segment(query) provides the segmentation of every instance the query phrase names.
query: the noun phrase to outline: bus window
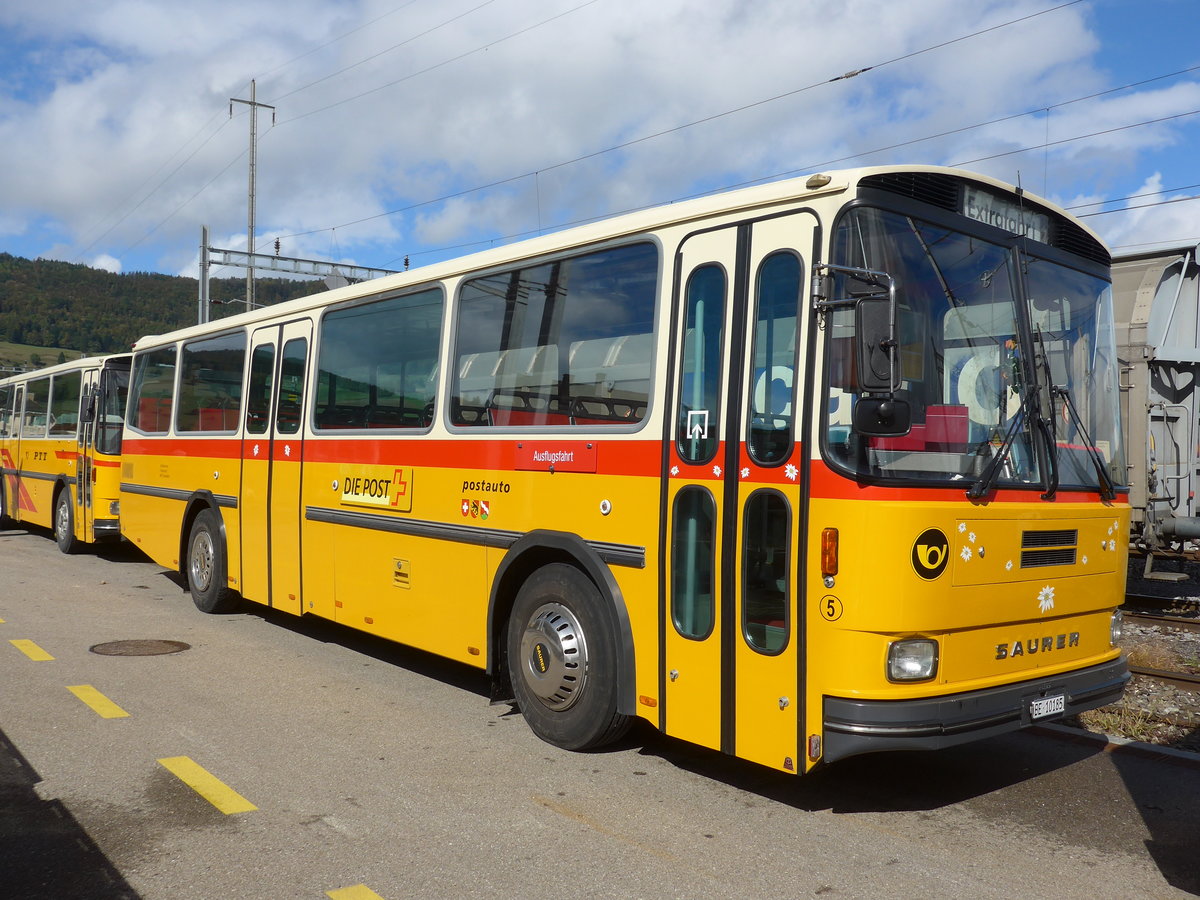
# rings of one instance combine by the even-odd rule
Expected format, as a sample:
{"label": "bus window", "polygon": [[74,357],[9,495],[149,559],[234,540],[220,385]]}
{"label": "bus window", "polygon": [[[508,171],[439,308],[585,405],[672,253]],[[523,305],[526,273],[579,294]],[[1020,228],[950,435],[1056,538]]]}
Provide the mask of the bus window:
{"label": "bus window", "polygon": [[795,376],[797,313],[800,298],[801,262],[793,253],[781,252],[768,256],[758,272],[756,321],[753,342],[753,380],[749,403],[750,423],[747,443],[750,457],[762,465],[777,464],[790,457],[795,405]]}
{"label": "bus window", "polygon": [[25,438],[46,436],[49,393],[50,382],[48,377],[29,381],[27,384],[23,422],[20,435]]}
{"label": "bus window", "polygon": [[658,254],[653,244],[641,243],[488,275],[463,284],[453,357],[456,362],[451,400],[451,422],[462,426],[635,425],[644,418],[648,404],[652,358]]}
{"label": "bus window", "polygon": [[245,424],[246,434],[261,435],[268,432],[274,368],[274,344],[263,344],[255,348],[252,357],[246,399]]}
{"label": "bus window", "polygon": [[788,618],[790,588],[788,576],[789,556],[790,509],[783,495],[775,490],[760,490],[749,496],[744,511],[743,580],[743,633],[748,644],[757,651],[770,654],[779,653],[786,647],[790,625]]}
{"label": "bus window", "polygon": [[674,625],[682,636],[695,639],[705,639],[711,632],[715,623],[715,597],[717,573],[715,568],[716,524],[716,508],[712,495],[706,488],[690,486],[680,490],[674,501],[672,529],[672,565],[671,608]]}
{"label": "bus window", "polygon": [[687,311],[677,431],[677,441],[680,457],[690,463],[705,463],[715,452],[719,441],[720,419],[721,355],[724,331],[725,275],[720,266],[713,264],[696,268],[689,277],[686,293]]}
{"label": "bus window", "polygon": [[229,432],[237,430],[242,391],[242,382],[246,345],[245,332],[239,332],[185,344],[182,349],[180,382],[176,426],[178,432]]}
{"label": "bus window", "polygon": [[129,383],[129,370],[124,367],[119,368],[113,367],[104,370],[101,380],[99,399],[97,405],[97,419],[95,445],[97,452],[112,455],[120,454],[123,422],[127,404]]}
{"label": "bus window", "polygon": [[280,434],[296,434],[300,431],[304,380],[307,355],[307,338],[297,338],[286,342],[283,351],[280,378],[279,402],[277,416],[277,429]]}
{"label": "bus window", "polygon": [[381,428],[426,428],[432,421],[436,383],[436,364],[441,335],[444,301],[441,289],[434,289],[332,310],[321,320],[315,424],[317,430]]}
{"label": "bus window", "polygon": [[0,385],[0,438],[4,438],[9,436],[10,424],[12,414],[11,405],[11,396],[13,392],[9,385]]}
{"label": "bus window", "polygon": [[54,436],[73,437],[77,434],[82,377],[82,372],[71,372],[53,376],[49,423],[49,435]]}
{"label": "bus window", "polygon": [[145,433],[165,433],[169,430],[173,400],[176,363],[176,351],[173,345],[136,356],[133,379],[130,392],[129,423],[130,427]]}

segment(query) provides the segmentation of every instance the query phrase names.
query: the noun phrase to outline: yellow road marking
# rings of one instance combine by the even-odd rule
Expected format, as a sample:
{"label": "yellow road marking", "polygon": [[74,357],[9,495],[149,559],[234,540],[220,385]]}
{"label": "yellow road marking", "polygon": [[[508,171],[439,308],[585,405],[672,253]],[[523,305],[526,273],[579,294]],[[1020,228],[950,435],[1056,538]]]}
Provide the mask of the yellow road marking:
{"label": "yellow road marking", "polygon": [[327,896],[333,900],[383,900],[382,897],[364,885],[360,884],[355,886],[338,889],[326,892]]}
{"label": "yellow road marking", "polygon": [[46,661],[53,660],[54,657],[38,646],[34,641],[25,639],[10,640],[10,643],[22,652],[30,659],[34,661]]}
{"label": "yellow road marking", "polygon": [[4,624],[5,622],[6,621],[1,618],[0,619],[0,624]]}
{"label": "yellow road marking", "polygon": [[75,696],[99,715],[104,718],[113,718],[128,717],[129,713],[124,710],[92,686],[88,685],[67,686]]}
{"label": "yellow road marking", "polygon": [[187,756],[158,759],[159,763],[226,815],[256,810],[257,807],[196,763]]}

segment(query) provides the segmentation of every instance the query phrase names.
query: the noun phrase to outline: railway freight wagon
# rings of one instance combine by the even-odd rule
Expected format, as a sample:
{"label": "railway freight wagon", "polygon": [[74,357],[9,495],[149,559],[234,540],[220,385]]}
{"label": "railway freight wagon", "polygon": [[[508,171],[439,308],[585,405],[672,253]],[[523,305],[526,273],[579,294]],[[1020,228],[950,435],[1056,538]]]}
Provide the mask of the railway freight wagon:
{"label": "railway freight wagon", "polygon": [[1132,533],[1131,550],[1144,553],[1146,577],[1169,581],[1185,577],[1176,573],[1153,570],[1155,557],[1200,557],[1200,513],[1195,495],[1200,484],[1200,273],[1196,245],[1114,256],[1112,272],[1118,351],[1121,366],[1123,427],[1128,458]]}

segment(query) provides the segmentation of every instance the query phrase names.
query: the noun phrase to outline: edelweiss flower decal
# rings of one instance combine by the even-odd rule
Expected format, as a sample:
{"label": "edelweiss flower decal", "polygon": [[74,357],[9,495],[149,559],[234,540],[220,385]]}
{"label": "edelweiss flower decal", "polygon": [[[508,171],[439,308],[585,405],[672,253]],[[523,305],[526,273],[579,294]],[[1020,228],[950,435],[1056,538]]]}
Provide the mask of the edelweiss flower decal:
{"label": "edelweiss flower decal", "polygon": [[712,470],[714,475],[718,477],[722,476],[722,468],[718,465],[714,465]]}
{"label": "edelweiss flower decal", "polygon": [[749,477],[750,471],[748,467],[743,467],[740,471],[740,477],[745,478]]}
{"label": "edelweiss flower decal", "polygon": [[673,477],[679,474],[679,468],[677,465],[671,468],[670,473]]}
{"label": "edelweiss flower decal", "polygon": [[964,545],[961,551],[960,555],[964,562],[970,561],[973,555],[972,549],[968,546]]}
{"label": "edelweiss flower decal", "polygon": [[798,478],[798,469],[794,464],[788,463],[785,467],[785,475],[789,480],[794,481]]}
{"label": "edelweiss flower decal", "polygon": [[1054,608],[1055,605],[1054,600],[1055,589],[1051,586],[1045,586],[1039,592],[1038,596],[1039,608],[1043,614]]}

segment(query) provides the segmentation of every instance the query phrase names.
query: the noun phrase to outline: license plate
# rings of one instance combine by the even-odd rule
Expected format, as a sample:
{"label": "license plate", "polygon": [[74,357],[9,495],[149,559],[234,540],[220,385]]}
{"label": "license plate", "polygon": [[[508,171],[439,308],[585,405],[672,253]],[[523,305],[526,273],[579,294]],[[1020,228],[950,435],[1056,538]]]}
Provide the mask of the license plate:
{"label": "license plate", "polygon": [[1065,712],[1065,695],[1057,695],[1031,701],[1030,712],[1031,719],[1037,719]]}

